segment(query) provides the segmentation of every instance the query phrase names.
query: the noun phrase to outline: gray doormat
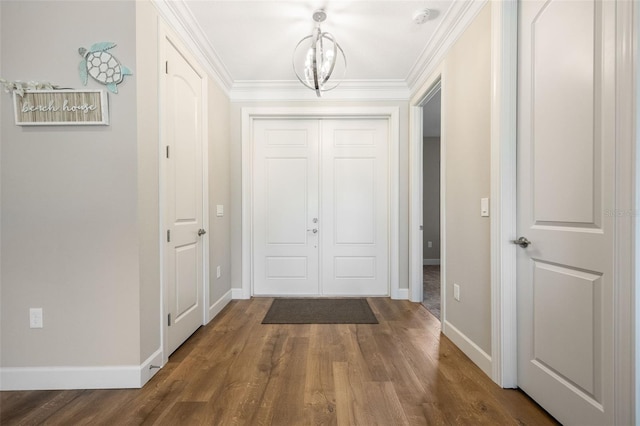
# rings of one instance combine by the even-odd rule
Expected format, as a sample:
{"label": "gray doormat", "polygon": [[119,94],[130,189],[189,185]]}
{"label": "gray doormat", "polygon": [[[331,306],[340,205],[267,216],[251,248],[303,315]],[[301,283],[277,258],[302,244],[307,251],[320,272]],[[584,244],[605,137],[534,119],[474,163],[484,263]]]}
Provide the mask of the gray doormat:
{"label": "gray doormat", "polygon": [[332,299],[292,298],[276,298],[273,302],[261,324],[379,324],[366,299],[360,298]]}

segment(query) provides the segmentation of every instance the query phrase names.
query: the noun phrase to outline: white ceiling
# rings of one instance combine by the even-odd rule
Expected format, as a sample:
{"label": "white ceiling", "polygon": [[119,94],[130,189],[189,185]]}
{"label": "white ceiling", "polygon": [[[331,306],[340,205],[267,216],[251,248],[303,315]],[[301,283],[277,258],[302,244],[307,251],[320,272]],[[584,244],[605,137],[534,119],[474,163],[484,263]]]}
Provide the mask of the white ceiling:
{"label": "white ceiling", "polygon": [[[322,8],[327,12],[327,18],[321,28],[333,34],[342,47],[346,55],[348,66],[345,80],[358,81],[406,81],[424,52],[454,1],[396,0],[314,0],[280,1],[261,0],[257,1],[233,0],[181,0],[184,7],[181,13],[190,15],[187,20],[198,26],[210,53],[214,55],[233,83],[252,81],[296,81],[291,62],[294,48],[301,38],[310,34],[314,24],[312,18],[313,11]],[[431,9],[431,18],[422,25],[413,23],[413,14],[426,8]]]}

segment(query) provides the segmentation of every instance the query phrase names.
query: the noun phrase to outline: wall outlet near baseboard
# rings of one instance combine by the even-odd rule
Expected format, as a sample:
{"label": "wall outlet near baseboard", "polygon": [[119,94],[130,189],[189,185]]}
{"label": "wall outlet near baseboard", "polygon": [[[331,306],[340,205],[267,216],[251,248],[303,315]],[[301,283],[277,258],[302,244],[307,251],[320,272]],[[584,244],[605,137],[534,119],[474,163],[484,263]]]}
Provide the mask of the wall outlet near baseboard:
{"label": "wall outlet near baseboard", "polygon": [[460,287],[458,284],[454,283],[453,288],[453,294],[454,298],[456,301],[460,301]]}
{"label": "wall outlet near baseboard", "polygon": [[43,312],[42,308],[31,308],[29,309],[30,321],[30,328],[43,328]]}

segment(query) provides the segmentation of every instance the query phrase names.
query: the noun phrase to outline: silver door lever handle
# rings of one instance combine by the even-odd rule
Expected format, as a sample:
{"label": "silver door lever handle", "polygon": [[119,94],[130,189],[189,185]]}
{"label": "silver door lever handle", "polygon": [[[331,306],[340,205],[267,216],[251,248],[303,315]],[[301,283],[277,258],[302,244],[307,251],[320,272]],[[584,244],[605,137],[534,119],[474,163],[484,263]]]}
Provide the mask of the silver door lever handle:
{"label": "silver door lever handle", "polygon": [[318,232],[318,229],[316,228],[312,229],[307,229],[307,231],[310,231],[314,233],[314,234]]}
{"label": "silver door lever handle", "polygon": [[521,237],[516,240],[513,240],[512,242],[517,245],[523,248],[527,248],[531,243],[528,239],[524,237]]}
{"label": "silver door lever handle", "polygon": [[204,229],[203,229],[199,229],[197,233],[199,235],[197,236],[201,236],[207,233],[206,232]]}

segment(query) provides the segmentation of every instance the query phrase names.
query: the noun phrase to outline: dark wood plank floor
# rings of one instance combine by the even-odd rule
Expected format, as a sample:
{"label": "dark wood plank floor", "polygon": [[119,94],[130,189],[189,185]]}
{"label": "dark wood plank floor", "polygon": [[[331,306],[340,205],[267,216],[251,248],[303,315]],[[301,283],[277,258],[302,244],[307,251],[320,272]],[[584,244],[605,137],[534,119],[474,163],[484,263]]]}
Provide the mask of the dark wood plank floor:
{"label": "dark wood plank floor", "polygon": [[147,424],[180,425],[501,425],[538,425],[555,424],[554,420],[519,390],[501,390],[462,354],[446,337],[440,335],[440,323],[420,304],[374,297],[368,301],[381,323],[377,325],[260,325],[272,299],[256,299],[232,302],[207,326],[201,328],[170,357],[170,361],[143,389],[0,392],[0,424],[5,425],[23,424],[82,425],[132,425]]}

